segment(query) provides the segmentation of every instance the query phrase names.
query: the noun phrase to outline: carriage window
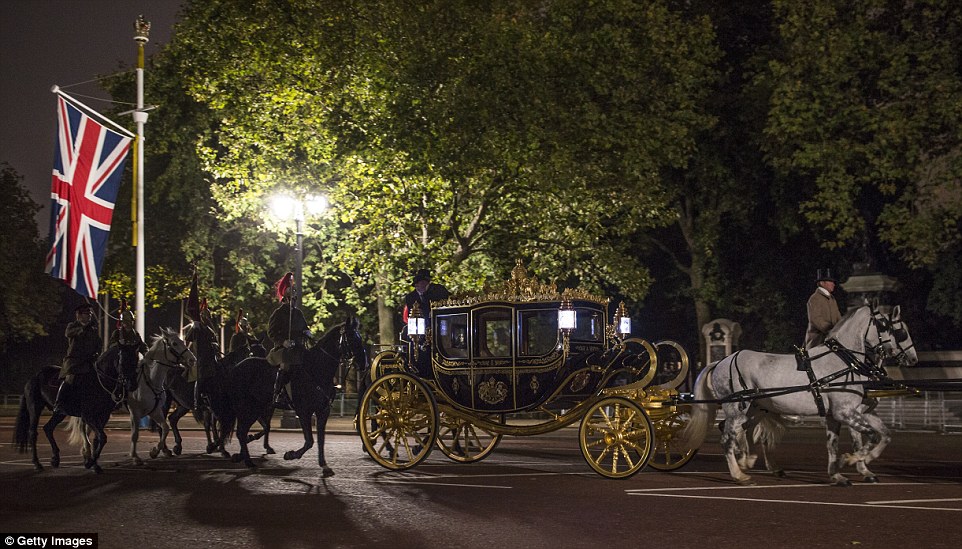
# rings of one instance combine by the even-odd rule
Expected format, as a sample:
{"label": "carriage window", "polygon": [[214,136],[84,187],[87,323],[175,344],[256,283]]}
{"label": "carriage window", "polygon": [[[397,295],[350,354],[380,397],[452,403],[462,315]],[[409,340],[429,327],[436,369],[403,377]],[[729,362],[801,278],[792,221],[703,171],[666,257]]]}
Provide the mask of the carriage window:
{"label": "carriage window", "polygon": [[467,314],[457,314],[455,315],[448,315],[438,316],[437,321],[437,348],[443,356],[450,358],[465,358],[468,356],[467,343]]}
{"label": "carriage window", "polygon": [[511,331],[511,309],[497,309],[485,310],[476,315],[477,345],[477,354],[481,357],[510,357],[512,340]]}
{"label": "carriage window", "polygon": [[536,311],[522,311],[520,317],[522,330],[521,335],[521,344],[522,354],[530,356],[538,356],[547,354],[557,347],[558,339],[558,314],[556,309]]}
{"label": "carriage window", "polygon": [[603,329],[603,321],[601,315],[598,311],[578,309],[577,312],[577,326],[572,335],[572,339],[583,341],[603,341],[604,336]]}

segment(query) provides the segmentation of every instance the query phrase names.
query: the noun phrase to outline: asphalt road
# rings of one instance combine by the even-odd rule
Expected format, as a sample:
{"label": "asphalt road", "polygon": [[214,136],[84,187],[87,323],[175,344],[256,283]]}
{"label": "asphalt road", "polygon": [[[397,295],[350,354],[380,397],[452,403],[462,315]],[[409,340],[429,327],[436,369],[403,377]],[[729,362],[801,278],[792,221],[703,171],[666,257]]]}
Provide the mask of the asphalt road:
{"label": "asphalt road", "polygon": [[[779,460],[790,476],[781,480],[763,472],[752,473],[758,485],[743,488],[731,482],[716,440],[709,440],[696,457],[681,471],[665,473],[647,469],[627,480],[607,480],[593,473],[581,457],[575,428],[527,439],[506,437],[492,455],[477,464],[456,464],[436,450],[423,465],[409,472],[388,472],[367,457],[345,421],[333,422],[326,445],[328,462],[337,475],[322,480],[313,448],[301,461],[284,461],[279,454],[301,446],[300,433],[273,432],[271,440],[279,455],[257,457],[256,471],[201,452],[205,445],[201,431],[188,432],[183,455],[132,464],[126,457],[130,439],[127,430],[113,429],[101,461],[106,471],[99,476],[82,467],[76,447],[64,446],[62,467],[34,472],[27,455],[16,453],[10,443],[0,444],[0,533],[98,533],[99,547],[387,547],[406,548],[757,547],[958,547],[962,541],[962,436],[900,431],[872,470],[881,478],[878,484],[860,483],[854,470],[848,471],[855,484],[847,489],[827,485],[823,430],[809,427],[791,429],[779,450]],[[140,456],[158,437],[153,433],[141,434]],[[11,441],[9,422],[0,425],[0,440]],[[42,460],[50,457],[45,441],[41,443]]]}

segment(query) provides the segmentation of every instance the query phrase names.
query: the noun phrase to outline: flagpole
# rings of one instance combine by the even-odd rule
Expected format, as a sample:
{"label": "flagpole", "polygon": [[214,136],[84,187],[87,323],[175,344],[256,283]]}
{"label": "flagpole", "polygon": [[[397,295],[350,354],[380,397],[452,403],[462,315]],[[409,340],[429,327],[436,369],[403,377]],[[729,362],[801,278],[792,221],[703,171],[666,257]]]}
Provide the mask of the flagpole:
{"label": "flagpole", "polygon": [[136,200],[137,204],[136,219],[136,329],[141,335],[145,335],[145,254],[144,219],[144,126],[147,121],[148,115],[144,110],[144,46],[148,41],[150,25],[140,14],[135,23],[135,39],[138,49],[136,75],[137,85],[137,102],[133,117],[137,127],[136,168]]}

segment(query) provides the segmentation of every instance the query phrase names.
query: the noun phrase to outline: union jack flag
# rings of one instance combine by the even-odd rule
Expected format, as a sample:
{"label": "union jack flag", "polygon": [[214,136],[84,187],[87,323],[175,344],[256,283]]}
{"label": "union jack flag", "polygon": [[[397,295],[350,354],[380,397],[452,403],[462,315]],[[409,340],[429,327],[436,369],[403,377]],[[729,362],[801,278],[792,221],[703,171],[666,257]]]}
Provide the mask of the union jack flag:
{"label": "union jack flag", "polygon": [[107,128],[58,95],[58,138],[56,142],[51,195],[51,248],[46,259],[46,270],[51,276],[65,280],[68,285],[82,295],[96,299],[101,271],[115,202],[121,182],[125,161],[132,139]]}

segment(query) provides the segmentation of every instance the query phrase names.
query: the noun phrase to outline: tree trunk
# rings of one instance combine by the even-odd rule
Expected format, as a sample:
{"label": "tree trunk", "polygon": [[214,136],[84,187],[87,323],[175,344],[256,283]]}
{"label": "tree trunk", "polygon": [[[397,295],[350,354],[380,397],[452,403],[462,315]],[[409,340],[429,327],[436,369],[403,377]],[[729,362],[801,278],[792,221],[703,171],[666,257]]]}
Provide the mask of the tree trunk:
{"label": "tree trunk", "polygon": [[375,277],[375,292],[377,296],[377,308],[379,331],[379,343],[382,345],[392,345],[396,343],[397,333],[395,326],[395,311],[393,306],[386,301],[386,286],[384,283],[385,278],[382,273],[378,273]]}

